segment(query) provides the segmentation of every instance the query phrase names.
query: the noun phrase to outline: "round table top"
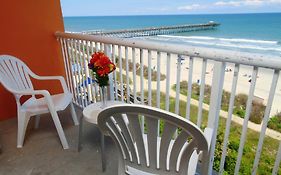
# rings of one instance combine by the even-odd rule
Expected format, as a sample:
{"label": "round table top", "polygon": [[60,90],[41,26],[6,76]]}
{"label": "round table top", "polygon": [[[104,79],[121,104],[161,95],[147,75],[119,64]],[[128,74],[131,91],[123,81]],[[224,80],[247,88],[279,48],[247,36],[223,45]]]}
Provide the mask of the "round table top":
{"label": "round table top", "polygon": [[[98,125],[97,124],[97,119],[98,115],[102,109],[101,106],[102,108],[102,102],[98,102],[91,104],[84,108],[83,112],[83,116],[85,120],[86,121],[90,123]],[[106,103],[106,107],[117,104],[122,104],[125,102],[117,101],[107,101]]]}

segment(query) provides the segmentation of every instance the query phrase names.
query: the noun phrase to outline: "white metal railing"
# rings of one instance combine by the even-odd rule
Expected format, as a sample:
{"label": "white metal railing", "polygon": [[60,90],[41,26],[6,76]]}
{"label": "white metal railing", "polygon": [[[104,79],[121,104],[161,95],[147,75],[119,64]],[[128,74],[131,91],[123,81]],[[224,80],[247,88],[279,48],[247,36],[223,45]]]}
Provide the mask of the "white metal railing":
{"label": "white metal railing", "polygon": [[[243,156],[245,143],[247,140],[248,127],[253,124],[249,120],[252,108],[252,104],[256,91],[268,95],[264,98],[266,102],[266,107],[263,120],[259,132],[259,139],[252,167],[252,174],[257,174],[262,151],[263,147],[267,147],[264,143],[265,135],[269,136],[279,140],[279,148],[273,151],[276,153],[275,163],[271,165],[273,174],[280,172],[281,142],[280,133],[271,130],[266,127],[271,114],[272,108],[280,105],[281,97],[279,88],[281,83],[279,77],[281,66],[281,56],[270,56],[217,49],[160,43],[148,41],[76,34],[69,33],[57,32],[56,36],[60,42],[65,65],[66,75],[69,90],[74,94],[74,102],[79,106],[84,107],[99,100],[98,90],[98,86],[89,79],[90,75],[88,65],[91,55],[95,51],[104,51],[112,60],[117,66],[117,70],[110,77],[110,98],[112,99],[125,101],[132,98],[134,102],[151,105],[155,102],[155,107],[162,108],[171,112],[171,106],[170,96],[175,97],[175,113],[180,115],[181,105],[181,100],[186,101],[185,112],[185,117],[189,120],[191,112],[191,105],[197,104],[198,108],[196,122],[199,127],[202,127],[203,113],[205,109],[209,110],[207,128],[214,128],[210,149],[211,159],[210,164],[213,165],[214,155],[219,118],[221,114],[221,101],[223,89],[229,89],[230,93],[228,112],[226,116],[226,124],[220,161],[219,174],[223,173],[228,146],[232,122],[235,118],[233,112],[235,96],[238,88],[242,91],[245,91],[248,96],[244,119],[240,123],[242,127],[234,174],[238,174]],[[192,83],[199,79],[200,81],[200,95],[198,101],[192,100]],[[263,82],[267,88],[266,89],[259,89],[256,85],[259,77],[263,75],[265,71],[267,77],[271,71],[269,83]],[[204,104],[204,91],[207,84],[212,85],[210,101],[209,105]],[[249,76],[247,73],[250,82],[241,88],[241,83],[239,75],[246,71],[253,73]],[[180,92],[180,84],[181,80],[188,80],[187,92],[187,96],[183,96]],[[229,75],[225,70],[229,65],[232,69]],[[166,80],[161,80],[161,74],[166,76]],[[170,88],[175,83],[175,91]],[[165,106],[160,105],[164,100]],[[153,90],[156,90],[156,94],[152,94]],[[211,165],[209,172],[213,171]],[[188,60],[188,64],[182,63]],[[163,92],[165,97],[160,93]],[[155,99],[152,95],[156,95]]]}

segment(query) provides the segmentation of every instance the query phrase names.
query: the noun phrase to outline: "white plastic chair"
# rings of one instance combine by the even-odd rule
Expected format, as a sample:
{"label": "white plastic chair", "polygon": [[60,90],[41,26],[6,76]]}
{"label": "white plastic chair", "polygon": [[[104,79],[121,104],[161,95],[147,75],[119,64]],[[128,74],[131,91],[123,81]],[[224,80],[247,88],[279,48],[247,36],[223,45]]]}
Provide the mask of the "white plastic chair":
{"label": "white plastic chair", "polygon": [[[155,174],[168,175],[192,175],[196,173],[197,164],[199,159],[201,160],[201,167],[200,165],[201,174],[206,175],[208,170],[209,153],[208,152],[209,143],[204,135],[198,127],[189,121],[175,114],[159,109],[147,106],[132,104],[126,104],[122,105],[116,105],[104,109],[98,116],[98,126],[105,135],[110,135],[115,142],[119,150],[119,156],[118,175],[128,174],[149,175]],[[158,124],[160,120],[164,130],[158,136]],[[141,121],[143,116],[145,122],[144,133],[142,131]],[[176,129],[179,129],[179,134],[175,136]]]}
{"label": "white plastic chair", "polygon": [[[58,116],[57,111],[64,110],[70,103],[72,118],[75,125],[79,125],[77,118],[74,107],[72,101],[72,94],[68,90],[64,78],[60,76],[39,76],[34,73],[20,60],[12,56],[8,55],[0,55],[0,81],[5,88],[9,91],[14,94],[16,100],[18,116],[18,126],[17,147],[20,148],[22,147],[27,126],[31,116],[36,116],[36,127],[38,127],[39,121],[39,114],[50,113],[54,122],[56,128],[61,142],[64,149],[68,149],[69,147],[62,127]],[[30,77],[40,80],[59,80],[62,86],[64,92],[60,94],[52,95],[46,90],[34,90]],[[26,95],[32,95],[29,99],[22,104],[20,102],[20,98]],[[43,97],[37,99],[34,95],[42,95]]]}

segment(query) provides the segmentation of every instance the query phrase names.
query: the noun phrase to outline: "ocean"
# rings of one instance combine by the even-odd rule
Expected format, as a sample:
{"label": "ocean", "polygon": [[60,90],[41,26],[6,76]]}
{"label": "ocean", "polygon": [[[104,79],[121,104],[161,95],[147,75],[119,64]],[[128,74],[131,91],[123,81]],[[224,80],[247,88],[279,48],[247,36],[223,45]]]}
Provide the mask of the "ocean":
{"label": "ocean", "polygon": [[215,29],[190,32],[167,35],[153,36],[138,38],[140,39],[181,44],[185,44],[197,46],[220,48],[241,51],[281,56],[281,13],[264,13],[262,14],[223,14],[201,15],[159,15],[137,16],[100,16],[78,17],[64,17],[65,31],[78,32],[92,30],[108,30],[129,29],[153,27],[190,24],[206,23],[212,21],[222,24]]}

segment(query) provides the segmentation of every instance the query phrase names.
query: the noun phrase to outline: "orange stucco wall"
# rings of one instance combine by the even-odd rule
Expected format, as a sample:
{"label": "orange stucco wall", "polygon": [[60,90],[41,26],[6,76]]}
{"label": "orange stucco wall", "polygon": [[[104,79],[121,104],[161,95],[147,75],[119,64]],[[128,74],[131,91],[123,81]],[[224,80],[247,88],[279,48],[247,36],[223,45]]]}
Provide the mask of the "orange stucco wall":
{"label": "orange stucco wall", "polygon": [[[24,61],[31,69],[34,72],[39,75],[64,75],[64,68],[59,45],[54,35],[54,31],[64,31],[63,19],[59,0],[26,0],[28,1],[20,0],[2,0],[0,7],[0,54],[9,54],[17,57]],[[13,95],[6,91],[0,83],[0,120],[7,119],[7,118],[16,117],[16,104]],[[36,89],[44,87],[54,93],[61,92],[60,84],[56,81],[40,82],[34,82]]]}

